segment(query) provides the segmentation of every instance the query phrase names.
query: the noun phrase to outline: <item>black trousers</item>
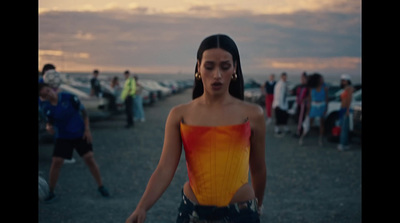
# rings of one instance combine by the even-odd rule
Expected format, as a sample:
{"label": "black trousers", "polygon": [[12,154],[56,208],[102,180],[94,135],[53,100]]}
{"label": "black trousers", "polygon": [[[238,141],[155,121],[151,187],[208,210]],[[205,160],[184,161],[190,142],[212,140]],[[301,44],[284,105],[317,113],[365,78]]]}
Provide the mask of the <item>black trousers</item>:
{"label": "black trousers", "polygon": [[278,107],[275,108],[276,121],[276,125],[287,125],[288,121],[289,115],[286,110],[283,110]]}
{"label": "black trousers", "polygon": [[127,119],[127,125],[133,125],[134,123],[133,117],[134,115],[133,111],[134,112],[133,108],[134,104],[133,102],[134,98],[131,96],[127,96],[125,100],[125,108]]}

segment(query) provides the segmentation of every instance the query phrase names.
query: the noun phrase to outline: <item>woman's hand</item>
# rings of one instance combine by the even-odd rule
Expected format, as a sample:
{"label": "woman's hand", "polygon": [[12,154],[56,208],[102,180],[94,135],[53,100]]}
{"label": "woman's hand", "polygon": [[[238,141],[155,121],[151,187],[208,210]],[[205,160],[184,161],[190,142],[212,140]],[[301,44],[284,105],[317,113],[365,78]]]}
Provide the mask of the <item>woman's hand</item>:
{"label": "woman's hand", "polygon": [[137,208],[128,218],[125,223],[144,223],[146,216],[146,211],[143,209]]}

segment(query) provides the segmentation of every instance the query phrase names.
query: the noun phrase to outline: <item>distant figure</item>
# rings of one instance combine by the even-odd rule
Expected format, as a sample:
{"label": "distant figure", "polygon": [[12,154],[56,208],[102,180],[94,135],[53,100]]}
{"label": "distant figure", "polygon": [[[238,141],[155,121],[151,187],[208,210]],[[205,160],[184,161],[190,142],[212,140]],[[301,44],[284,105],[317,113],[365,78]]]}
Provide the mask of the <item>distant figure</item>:
{"label": "distant figure", "polygon": [[99,70],[95,69],[97,70],[93,70],[92,77],[90,80],[90,94],[91,96],[95,96],[101,98],[103,95],[103,91],[102,93],[100,82],[98,78],[99,74]]}
{"label": "distant figure", "polygon": [[123,89],[121,85],[120,84],[118,76],[114,76],[110,84],[110,85],[113,90],[113,94],[116,100],[116,104],[118,104],[123,103],[123,102],[120,96],[121,96],[122,90]]}
{"label": "distant figure", "polygon": [[141,94],[142,92],[143,86],[138,82],[138,78],[139,79],[137,75],[134,75],[134,77],[136,85],[136,89],[134,101],[134,119],[135,121],[138,120],[142,122],[145,122],[145,116],[143,106],[143,99]]}
{"label": "distant figure", "polygon": [[341,107],[339,111],[339,116],[341,125],[340,138],[340,142],[337,148],[338,148],[339,151],[344,151],[349,149],[349,128],[350,130],[349,123],[349,115],[351,111],[352,93],[353,95],[354,89],[351,83],[350,76],[347,74],[342,74],[341,77],[341,82],[340,87],[345,90],[340,94],[341,103]]}
{"label": "distant figure", "polygon": [[125,103],[125,107],[127,119],[127,123],[125,127],[125,128],[129,128],[134,126],[134,118],[133,120],[134,114],[134,100],[136,89],[136,83],[134,78],[130,77],[130,73],[128,69],[124,72],[125,80],[123,90],[121,94],[121,98]]}
{"label": "distant figure", "polygon": [[60,171],[65,159],[71,159],[73,154],[73,150],[76,149],[77,153],[82,157],[88,167],[98,186],[98,190],[102,196],[107,197],[109,196],[109,192],[103,185],[99,169],[93,156],[92,139],[87,113],[77,96],[66,92],[56,93],[47,83],[39,83],[38,89],[39,95],[43,100],[43,110],[47,117],[46,130],[51,134],[55,134],[55,144],[52,157],[52,162],[50,170],[49,183],[49,196],[43,201],[48,202],[53,202],[56,198],[54,191],[60,172]]}
{"label": "distant figure", "polygon": [[304,72],[301,75],[301,81],[300,85],[296,88],[296,105],[297,103],[296,112],[296,118],[298,123],[297,128],[295,135],[296,137],[300,137],[303,132],[303,123],[306,117],[307,111],[308,99],[309,93],[307,85],[307,74],[308,73]]}
{"label": "distant figure", "polygon": [[[315,74],[310,75],[308,79],[308,85],[310,92],[308,99],[309,103],[308,104],[307,115],[310,121],[309,126],[313,126],[314,119],[319,117],[319,135],[318,142],[321,147],[323,145],[324,125],[325,116],[327,111],[328,101],[328,89],[326,86],[322,75],[318,73],[313,73]],[[299,140],[299,144],[302,145],[304,136],[308,133],[304,132]]]}
{"label": "distant figure", "polygon": [[276,75],[272,74],[269,76],[269,80],[266,81],[262,87],[262,92],[265,96],[265,108],[267,116],[267,119],[266,124],[270,124],[272,121],[272,105],[274,97],[274,90],[276,82],[275,80],[275,76]]}
{"label": "distant figure", "polygon": [[[289,116],[288,111],[287,113],[288,107],[288,103],[287,99],[288,89],[286,81],[287,81],[287,75],[284,71],[281,75],[281,76],[280,80],[276,83],[276,85],[274,89],[274,96],[272,106],[275,112],[276,123],[275,126],[275,136],[280,137],[282,137],[285,133],[289,133],[290,132],[287,125]],[[281,127],[283,127],[283,131],[281,131]]]}

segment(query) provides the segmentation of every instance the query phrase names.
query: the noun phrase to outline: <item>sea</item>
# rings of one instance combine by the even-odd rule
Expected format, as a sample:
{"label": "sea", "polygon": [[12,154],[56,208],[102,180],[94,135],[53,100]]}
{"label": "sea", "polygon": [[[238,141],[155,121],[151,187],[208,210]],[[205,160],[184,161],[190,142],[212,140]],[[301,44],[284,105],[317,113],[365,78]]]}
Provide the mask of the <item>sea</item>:
{"label": "sea", "polygon": [[[194,80],[194,74],[186,74],[182,73],[170,74],[164,74],[144,73],[146,74],[135,73],[139,79],[148,80],[160,81],[169,80]],[[261,84],[268,80],[270,74],[244,74],[244,81],[253,80]],[[100,72],[98,78],[101,80],[111,81],[112,78],[116,76],[121,80],[124,80],[124,76],[123,73],[111,72]],[[85,79],[89,80],[92,76],[92,73],[88,72],[61,72],[68,77],[73,78]],[[326,83],[333,85],[340,85],[340,78],[341,74],[322,74]],[[301,73],[295,74],[287,73],[287,81],[292,84],[296,84],[300,83]],[[349,74],[353,85],[358,84],[362,84],[362,79],[361,75],[354,75]],[[275,74],[275,79],[278,80],[280,74]]]}

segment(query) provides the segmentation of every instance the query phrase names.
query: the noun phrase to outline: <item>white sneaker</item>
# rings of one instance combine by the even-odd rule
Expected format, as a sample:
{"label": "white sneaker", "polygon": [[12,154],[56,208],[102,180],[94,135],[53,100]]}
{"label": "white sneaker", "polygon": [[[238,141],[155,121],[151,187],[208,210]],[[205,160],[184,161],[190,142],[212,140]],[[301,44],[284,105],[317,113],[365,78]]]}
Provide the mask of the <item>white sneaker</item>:
{"label": "white sneaker", "polygon": [[71,164],[76,162],[77,161],[73,158],[71,159],[64,159],[64,163],[66,163]]}
{"label": "white sneaker", "polygon": [[345,146],[341,144],[339,144],[337,148],[339,151],[345,151],[350,149],[349,146]]}

